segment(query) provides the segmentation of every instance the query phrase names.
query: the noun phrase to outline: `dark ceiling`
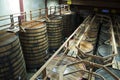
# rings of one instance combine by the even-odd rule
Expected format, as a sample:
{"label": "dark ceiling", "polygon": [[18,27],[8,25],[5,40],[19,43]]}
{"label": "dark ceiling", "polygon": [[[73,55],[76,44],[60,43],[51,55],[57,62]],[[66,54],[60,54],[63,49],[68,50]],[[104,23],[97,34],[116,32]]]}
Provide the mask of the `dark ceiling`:
{"label": "dark ceiling", "polygon": [[[120,13],[119,8],[120,10],[120,0],[71,0],[72,2],[71,6],[72,8],[83,9],[91,9],[95,8],[100,9],[110,9],[115,10],[115,11]],[[67,2],[67,0],[60,0],[58,1],[62,4],[66,4]]]}
{"label": "dark ceiling", "polygon": [[90,6],[93,7],[91,6],[98,7],[111,8],[120,8],[120,0],[72,0],[72,5],[76,5],[85,6]]}

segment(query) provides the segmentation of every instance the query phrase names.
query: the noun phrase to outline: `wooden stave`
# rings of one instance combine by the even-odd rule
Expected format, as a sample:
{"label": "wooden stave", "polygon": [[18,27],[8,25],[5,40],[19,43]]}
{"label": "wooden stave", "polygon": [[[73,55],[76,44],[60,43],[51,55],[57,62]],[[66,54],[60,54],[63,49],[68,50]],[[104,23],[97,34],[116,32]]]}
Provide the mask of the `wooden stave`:
{"label": "wooden stave", "polygon": [[[39,60],[43,60],[45,58],[42,58],[48,54],[45,53],[43,54],[42,54],[39,56],[34,57],[30,57],[28,58],[27,56],[26,60],[25,58],[26,62],[32,62],[37,61],[36,62],[38,61],[39,63]],[[35,61],[33,61],[33,60],[34,60]]]}
{"label": "wooden stave", "polygon": [[62,38],[51,38],[47,41],[53,41],[62,40]]}
{"label": "wooden stave", "polygon": [[[25,33],[27,32],[27,33],[38,33],[46,30],[46,27],[43,27],[43,28],[37,28],[37,29],[25,29],[26,32]],[[24,33],[24,32],[23,33]]]}
{"label": "wooden stave", "polygon": [[48,46],[48,44],[43,45],[45,46],[40,46],[36,47],[32,48],[34,47],[28,47],[26,48],[25,46],[24,50],[30,51],[31,50],[38,50],[43,48],[47,48]]}
{"label": "wooden stave", "polygon": [[[21,52],[20,48],[18,48],[14,51],[13,51],[7,55],[0,57],[1,58],[3,58],[7,56],[10,56],[10,58],[16,56]],[[1,60],[7,62],[5,60],[7,59],[3,59]],[[17,54],[12,54],[12,52],[16,53]],[[3,62],[0,62],[1,65]]]}
{"label": "wooden stave", "polygon": [[62,38],[62,34],[58,35],[54,36],[56,35],[52,36],[48,35],[48,39],[51,38]]}
{"label": "wooden stave", "polygon": [[25,40],[21,40],[21,44],[30,44],[41,43],[49,40],[48,39],[47,37],[45,37],[35,40],[29,40],[31,41]]}
{"label": "wooden stave", "polygon": [[[36,45],[36,46],[28,45],[26,46],[25,44],[24,46],[22,45],[24,49],[24,50],[26,49],[26,50],[38,50],[48,46],[48,43],[45,44],[41,46],[40,46],[41,44],[40,45]],[[29,46],[31,46],[30,48]],[[27,46],[28,46],[28,47]],[[32,48],[33,48],[33,49]]]}
{"label": "wooden stave", "polygon": [[[14,45],[14,42],[19,41],[18,37],[15,37],[15,39],[14,38],[9,38],[9,40],[7,41],[8,43],[5,43],[5,44],[1,41],[2,43],[0,43],[0,49],[1,47],[4,47],[12,44]],[[12,41],[10,41],[12,39]],[[3,44],[2,44],[3,43]]]}
{"label": "wooden stave", "polygon": [[62,27],[60,26],[55,26],[57,27],[51,26],[47,27],[47,30],[51,30],[49,31],[54,30],[62,30]]}
{"label": "wooden stave", "polygon": [[32,50],[28,51],[29,50],[26,51],[22,51],[26,54],[29,54],[42,52],[46,51],[48,48],[48,46],[46,47],[35,51],[35,50],[30,51]]}
{"label": "wooden stave", "polygon": [[62,39],[63,36],[61,35],[55,36],[57,35],[53,36],[49,35],[51,36],[48,36],[48,40],[53,40]]}
{"label": "wooden stave", "polygon": [[60,44],[52,44],[49,46],[54,47],[60,46]]}
{"label": "wooden stave", "polygon": [[54,30],[52,31],[51,29],[51,32],[48,30],[48,33],[54,33],[62,32],[62,29],[58,30]]}
{"label": "wooden stave", "polygon": [[32,41],[39,40],[44,38],[48,38],[47,35],[45,35],[41,36],[31,37],[27,37],[27,40],[24,35],[24,37],[20,37],[21,41]]}
{"label": "wooden stave", "polygon": [[48,24],[60,24],[62,19],[53,19],[46,22]]}
{"label": "wooden stave", "polygon": [[[22,67],[23,64],[20,64],[22,60],[24,62],[24,60],[21,58],[21,60],[20,59],[18,63],[16,63],[16,66],[14,65],[15,68],[14,68],[14,71],[15,71],[14,74],[17,70],[19,70],[20,67]],[[16,73],[16,76],[20,72]],[[5,75],[5,72],[4,72]],[[12,66],[12,67],[14,67]],[[18,65],[19,65],[19,66]],[[17,66],[17,67],[16,66]],[[2,69],[3,69],[3,68]],[[15,69],[16,69],[16,70]]]}
{"label": "wooden stave", "polygon": [[[15,68],[13,70],[15,71],[20,70],[18,69],[22,67],[20,66],[24,64],[20,61],[24,61],[22,59],[17,63],[14,65],[20,65],[16,67],[15,66],[11,66]],[[0,73],[1,74],[3,74],[4,72],[4,74],[8,72],[9,68],[8,70],[4,71],[6,70],[2,71],[2,73]],[[3,68],[6,69],[8,68]],[[0,75],[0,77],[1,77],[1,76]]]}
{"label": "wooden stave", "polygon": [[[13,33],[9,34],[9,33],[5,32],[6,34],[8,34],[9,37],[7,37],[8,36],[3,34],[4,36],[1,36],[6,38],[4,39],[5,41],[4,42],[8,42],[6,44],[0,45],[1,48],[0,48],[1,50],[0,51],[1,51],[1,54],[6,53],[6,54],[11,53],[14,51],[14,49],[16,46],[17,45],[18,48],[20,48],[20,45],[17,45],[17,44],[19,44],[19,39],[18,39],[18,36],[15,36],[15,34],[13,35]],[[4,80],[4,79],[6,76],[2,76],[2,75],[0,75],[1,77],[0,79]],[[3,48],[1,47],[8,48],[6,50],[1,51]],[[10,50],[11,48],[12,52],[8,52],[8,50]],[[3,56],[0,55],[2,58],[3,56],[8,56],[8,55],[3,55]],[[18,66],[12,69],[14,69],[20,66]],[[16,50],[14,53],[16,53],[17,56]],[[3,70],[3,68],[0,69]],[[21,51],[21,49],[19,49]],[[6,62],[5,60],[4,62]],[[3,75],[4,73],[2,73]],[[21,53],[22,56],[22,53]],[[11,56],[9,57],[10,58]],[[12,60],[12,59],[9,59]],[[19,69],[16,69],[19,70]],[[0,74],[1,74],[1,71]],[[14,72],[15,73],[15,71]],[[1,39],[0,39],[1,40]],[[16,44],[15,43],[16,43]],[[13,49],[12,48],[13,48]],[[16,48],[17,49],[17,48]],[[6,52],[7,52],[7,53]],[[18,56],[17,57],[18,57]],[[16,57],[15,57],[16,58]],[[22,58],[21,58],[22,59]],[[8,64],[8,63],[7,63]],[[12,64],[12,63],[11,63]],[[13,65],[12,65],[13,66]],[[7,67],[8,67],[8,66]],[[4,68],[5,68],[5,67]],[[11,75],[11,74],[10,74]],[[8,76],[7,76],[8,77]],[[13,79],[13,78],[12,79]]]}
{"label": "wooden stave", "polygon": [[[37,63],[33,62],[29,62],[34,64],[30,65],[32,64],[27,64],[26,66],[27,68],[30,69],[39,68],[43,65],[44,61],[45,60],[39,60],[39,63],[42,63],[40,64],[38,64],[38,61]],[[44,56],[44,59],[47,59],[47,56]],[[29,67],[27,67],[27,66],[31,66]]]}
{"label": "wooden stave", "polygon": [[[18,54],[14,56],[14,59],[11,60],[11,64],[14,64],[16,62],[16,59],[19,59],[22,58],[22,54],[21,51],[20,52],[18,52]],[[7,67],[10,65],[7,63],[2,66],[0,66],[0,69]],[[18,54],[20,54],[19,56]],[[18,55],[18,56],[17,55]],[[16,58],[16,59],[15,59]],[[7,62],[7,61],[6,61]],[[3,66],[4,66],[4,67]]]}
{"label": "wooden stave", "polygon": [[[16,48],[14,47],[19,47],[20,46],[20,45],[19,41],[15,43],[14,46],[9,45],[5,47],[1,48],[0,49],[0,57],[1,55],[1,54],[10,50]],[[18,44],[19,46],[17,46]],[[10,48],[10,46],[11,46],[11,47]]]}
{"label": "wooden stave", "polygon": [[44,31],[34,32],[35,33],[29,32],[31,33],[27,32],[20,32],[20,35],[25,36],[32,37],[30,36],[34,37],[32,36],[36,34],[39,36],[41,36],[47,33],[47,30],[42,30]]}
{"label": "wooden stave", "polygon": [[37,44],[38,43],[32,44],[28,44],[22,45],[24,49],[25,48],[28,47],[26,48],[38,47],[40,46],[42,49],[42,45],[44,49],[44,46],[43,45],[49,46],[48,45],[48,41],[46,41],[42,42]]}
{"label": "wooden stave", "polygon": [[[43,54],[45,55],[42,55],[41,59],[40,57],[34,61],[29,59],[25,61],[30,64],[26,64],[26,66],[29,65],[34,65],[34,64],[38,65],[36,64],[40,65],[37,63],[41,62],[39,63],[43,62],[43,64],[46,58],[47,58],[47,54]],[[40,59],[39,60],[39,58],[40,58]]]}
{"label": "wooden stave", "polygon": [[55,33],[52,34],[48,32],[48,35],[51,36],[62,35],[61,33],[63,32],[61,32],[57,33],[59,32]]}
{"label": "wooden stave", "polygon": [[47,30],[46,30],[39,32],[35,33],[37,32],[32,33],[24,32],[20,32],[20,37],[22,35],[24,37],[36,37],[44,35],[47,33]]}
{"label": "wooden stave", "polygon": [[[23,69],[18,71],[18,72],[21,75],[21,77],[23,80],[26,80],[26,75],[25,74],[26,74],[26,70],[25,67],[21,69]],[[13,76],[10,76],[12,79],[13,80],[13,77],[15,80],[19,78],[17,76],[19,75],[16,75],[16,76],[14,75],[14,77]],[[4,79],[4,77],[0,77],[0,79],[2,79],[2,80],[6,80],[6,79]],[[8,76],[7,76],[8,79],[7,80],[11,78],[8,78]],[[21,73],[20,73],[21,72]],[[16,77],[17,77],[17,78]],[[3,78],[3,79],[2,78]]]}
{"label": "wooden stave", "polygon": [[51,39],[47,42],[50,43],[59,43],[57,42],[62,43],[62,39],[52,40]]}
{"label": "wooden stave", "polygon": [[46,54],[46,51],[42,51],[33,55],[30,53],[25,53],[24,56],[26,57],[30,57],[28,58],[33,57],[37,57],[43,55],[41,54]]}

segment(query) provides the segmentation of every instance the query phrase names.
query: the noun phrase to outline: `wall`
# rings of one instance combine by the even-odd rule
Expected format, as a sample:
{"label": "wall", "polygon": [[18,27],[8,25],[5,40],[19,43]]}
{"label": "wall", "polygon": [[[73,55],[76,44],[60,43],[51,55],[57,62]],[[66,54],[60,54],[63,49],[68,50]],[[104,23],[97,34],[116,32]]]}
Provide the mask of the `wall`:
{"label": "wall", "polygon": [[54,6],[58,5],[58,0],[48,0],[48,1],[47,5],[49,9],[50,6]]}
{"label": "wall", "polygon": [[[19,0],[0,0],[0,16],[9,15],[15,13],[20,13],[20,11],[19,8],[20,10],[19,4]],[[4,24],[8,23],[6,24],[10,23],[10,19],[7,19],[9,20],[0,21],[0,26],[2,25],[6,25]],[[5,27],[0,27],[0,30],[5,28],[10,26],[3,26]],[[9,18],[9,16],[6,17]],[[1,20],[1,16],[0,18]],[[15,18],[15,20],[16,20],[16,19]]]}
{"label": "wall", "polygon": [[[16,13],[20,13],[20,9],[19,0],[0,0],[0,8],[1,12],[0,10],[0,16],[12,14]],[[24,12],[25,10],[28,14],[30,10],[34,10],[42,8],[45,8],[45,0],[23,0],[24,6]],[[53,6],[59,5],[58,4],[58,0],[48,0],[48,4],[47,2],[48,6],[48,7]],[[0,26],[7,23],[10,23],[10,20],[5,20],[7,21],[0,21]],[[27,20],[29,20],[29,14],[27,17]],[[19,20],[17,18],[14,20]],[[32,14],[35,15],[39,15],[37,14]]]}
{"label": "wall", "polygon": [[[50,6],[57,6],[58,5],[58,1],[60,0],[48,0],[47,5],[48,8],[50,8]],[[50,11],[48,11],[48,14],[50,14]],[[51,10],[54,12],[54,9]]]}
{"label": "wall", "polygon": [[[19,0],[0,0],[0,8],[1,12],[0,10],[0,16],[2,16],[16,13],[20,13],[20,9]],[[45,3],[44,4],[45,0],[23,0],[24,6],[24,11],[29,12],[27,11],[39,9],[41,8],[44,8],[46,6],[44,5]],[[7,22],[7,24],[10,23],[10,20],[3,20],[5,21],[0,21],[0,26],[6,24]],[[0,30],[3,29],[4,27],[3,28],[1,26],[0,29]],[[16,17],[15,21],[18,20]],[[26,17],[29,18],[29,16]],[[5,25],[5,29],[6,27]],[[7,27],[9,27],[8,25]]]}
{"label": "wall", "polygon": [[34,10],[42,8],[46,8],[45,7],[44,3],[45,5],[45,0],[24,0],[24,10],[27,11]]}
{"label": "wall", "polygon": [[19,0],[0,0],[0,16],[5,15],[16,13],[19,13],[20,12],[19,7]]}

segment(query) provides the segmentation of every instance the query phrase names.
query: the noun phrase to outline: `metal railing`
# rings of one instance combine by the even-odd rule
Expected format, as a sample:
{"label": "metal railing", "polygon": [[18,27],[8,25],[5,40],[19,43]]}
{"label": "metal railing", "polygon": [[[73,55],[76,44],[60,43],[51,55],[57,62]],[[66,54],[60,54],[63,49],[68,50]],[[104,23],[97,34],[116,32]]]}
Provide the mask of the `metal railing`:
{"label": "metal railing", "polygon": [[57,13],[60,13],[61,15],[61,10],[64,10],[62,9],[66,10],[65,9],[66,4],[65,6],[58,5],[60,6],[52,6],[49,8],[44,8],[40,9],[32,10],[28,12],[24,12],[12,14],[1,16],[0,17],[0,29],[2,30],[3,27],[6,27],[3,29],[7,29],[14,26],[19,24],[19,18],[18,20],[19,15],[22,21],[23,22],[35,20],[37,20],[47,16],[47,17],[53,15]]}

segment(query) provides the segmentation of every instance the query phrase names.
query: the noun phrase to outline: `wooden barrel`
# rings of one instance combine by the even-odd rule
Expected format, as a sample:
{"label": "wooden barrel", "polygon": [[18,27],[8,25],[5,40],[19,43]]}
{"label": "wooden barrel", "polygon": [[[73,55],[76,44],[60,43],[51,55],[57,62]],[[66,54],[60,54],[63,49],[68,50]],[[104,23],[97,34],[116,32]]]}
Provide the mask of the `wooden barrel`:
{"label": "wooden barrel", "polygon": [[0,31],[0,80],[26,80],[26,69],[25,62],[23,57],[22,50],[20,46],[21,46],[20,43],[18,36],[13,33],[9,33],[4,31]]}
{"label": "wooden barrel", "polygon": [[[104,77],[104,79],[101,78],[97,76],[96,75],[95,80],[105,80],[103,79],[108,80],[117,80],[113,78],[115,77],[113,77],[109,74],[111,73],[109,73],[103,69],[101,68],[97,70],[96,69],[96,73]],[[107,68],[113,73],[120,78],[120,73],[119,75],[120,71],[120,70],[115,69],[110,67]]]}
{"label": "wooden barrel", "polygon": [[[61,57],[60,56],[56,56],[50,63],[47,67],[46,69],[48,74],[50,74],[47,76],[51,79],[49,80],[60,80],[58,79],[59,73],[61,70],[60,66],[61,67],[63,65],[71,64],[71,63],[79,61],[80,60],[78,60],[75,58],[66,56],[65,55],[63,59],[59,61],[59,60]],[[86,70],[86,68],[84,64],[82,62],[81,64],[77,64],[72,66],[70,66],[66,68],[63,74],[65,74],[78,70]],[[78,72],[64,76],[63,80],[78,80],[83,77],[83,75],[86,73],[82,72]],[[55,64],[57,61],[58,63],[58,64],[56,67]]]}
{"label": "wooden barrel", "polygon": [[62,33],[62,27],[63,29],[62,24],[62,17],[54,17],[53,19],[52,17],[50,21],[47,21],[47,29],[48,35],[49,49],[51,50],[55,50],[59,48],[62,43],[62,36],[63,38]]}
{"label": "wooden barrel", "polygon": [[20,32],[20,39],[22,46],[23,51],[26,63],[27,70],[28,69],[35,69],[40,68],[45,61],[45,60],[47,57],[47,52],[46,54],[48,47],[48,38],[47,33],[46,24],[42,22],[33,22],[35,23],[26,24],[28,25],[23,25],[23,28],[24,26],[26,32]]}
{"label": "wooden barrel", "polygon": [[[68,37],[73,33],[76,28],[76,22],[77,24],[76,15],[74,12],[66,12],[68,13],[64,13],[62,14],[63,22],[62,20],[63,24],[63,33],[64,37]],[[78,27],[78,26],[77,25],[77,27]]]}

